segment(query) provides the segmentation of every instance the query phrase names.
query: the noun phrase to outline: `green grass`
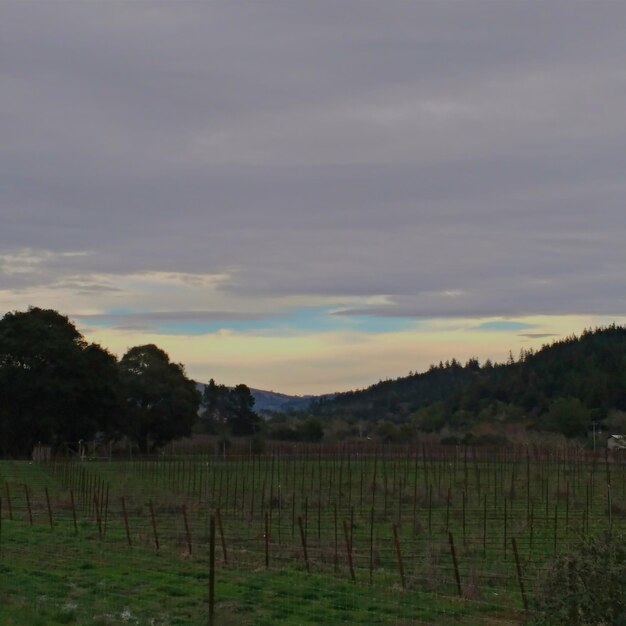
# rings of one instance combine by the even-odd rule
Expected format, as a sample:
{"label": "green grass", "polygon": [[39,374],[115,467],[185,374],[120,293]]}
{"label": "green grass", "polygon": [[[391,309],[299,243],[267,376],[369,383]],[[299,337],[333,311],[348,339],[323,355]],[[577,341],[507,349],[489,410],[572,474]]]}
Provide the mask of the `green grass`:
{"label": "green grass", "polygon": [[115,545],[109,545],[90,538],[76,537],[59,529],[53,532],[43,526],[31,527],[22,522],[4,522],[3,531],[2,573],[0,623],[5,624],[11,618],[22,624],[51,623],[92,624],[149,623],[158,616],[163,624],[178,623],[203,623],[201,618],[206,612],[203,606],[206,584],[205,578],[190,576],[185,562],[175,559],[165,558],[144,549],[135,550],[130,554]]}
{"label": "green grass", "polygon": [[[522,607],[510,538],[518,540],[527,591],[531,599],[534,574],[552,554],[568,545],[581,532],[597,532],[608,525],[606,477],[612,478],[612,523],[623,528],[625,468],[556,459],[528,464],[524,457],[468,462],[461,457],[416,463],[401,455],[384,459],[338,457],[329,459],[304,458],[218,459],[206,457],[175,460],[37,465],[25,462],[0,461],[0,491],[3,497],[0,567],[0,624],[174,624],[207,624],[209,516],[220,508],[230,564],[223,566],[219,532],[217,541],[216,624],[389,624],[510,624],[522,622]],[[464,598],[457,598],[447,531],[454,535]],[[407,588],[402,590],[391,525],[397,524]],[[343,525],[345,519],[352,545],[356,582],[350,581]],[[265,570],[264,513],[271,517],[270,568]],[[304,519],[311,573],[306,573],[297,517]],[[132,548],[128,546],[121,497],[127,508]],[[186,509],[193,554],[189,556],[182,504]],[[152,500],[160,547],[157,552],[149,505]],[[77,524],[74,528],[70,489],[74,496]],[[52,529],[45,494],[46,488],[51,502]],[[7,494],[12,501],[10,521]]]}
{"label": "green grass", "polygon": [[[15,552],[2,557],[12,563],[0,566],[2,585],[0,623],[5,624],[144,624],[205,624],[207,617],[207,562],[182,562],[148,552],[132,555],[68,536],[55,535],[54,541],[41,529],[12,529],[8,542],[13,534],[28,533],[32,544],[49,554],[62,547],[64,551],[63,559],[30,562],[24,557],[18,565]],[[264,625],[281,624],[372,624],[460,623],[481,623],[480,615],[494,608],[485,606],[476,611],[475,622],[470,622],[466,605],[451,598],[446,600],[427,594],[389,593],[388,589],[355,584],[344,580],[330,580],[322,574],[308,574],[298,569],[286,568],[279,571],[243,572],[236,568],[220,568],[216,591],[218,624]]]}

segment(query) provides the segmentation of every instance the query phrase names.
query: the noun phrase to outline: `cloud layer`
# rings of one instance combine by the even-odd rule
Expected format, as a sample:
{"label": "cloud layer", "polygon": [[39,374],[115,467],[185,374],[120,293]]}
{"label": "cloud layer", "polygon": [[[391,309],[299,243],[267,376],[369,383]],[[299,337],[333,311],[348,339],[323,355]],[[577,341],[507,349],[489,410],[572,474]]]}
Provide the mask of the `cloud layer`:
{"label": "cloud layer", "polygon": [[[267,320],[270,330],[342,331],[350,320],[396,320],[403,333],[409,320],[582,315],[591,320],[617,318],[625,312],[626,167],[626,48],[623,43],[624,4],[612,2],[466,0],[462,3],[360,0],[171,2],[60,1],[52,3],[4,2],[0,31],[0,136],[0,306],[7,310],[34,305],[53,306],[79,318],[85,327],[150,329],[213,333],[236,322]],[[390,326],[381,335],[370,321],[359,332],[388,341]],[[303,327],[302,311],[311,308],[319,312]],[[554,329],[535,329],[536,340]]]}

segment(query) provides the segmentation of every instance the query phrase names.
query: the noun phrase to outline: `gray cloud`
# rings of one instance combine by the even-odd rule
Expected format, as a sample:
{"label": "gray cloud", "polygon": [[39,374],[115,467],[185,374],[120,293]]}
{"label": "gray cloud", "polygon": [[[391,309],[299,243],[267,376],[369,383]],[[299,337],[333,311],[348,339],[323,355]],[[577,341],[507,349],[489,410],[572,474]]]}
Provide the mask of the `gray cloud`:
{"label": "gray cloud", "polygon": [[229,320],[232,321],[247,321],[263,319],[266,315],[258,313],[246,313],[226,311],[162,311],[156,312],[139,313],[99,314],[76,314],[75,317],[89,323],[97,322],[102,323],[113,323],[117,328],[119,324],[131,322],[149,323],[162,322],[209,322]]}
{"label": "gray cloud", "polygon": [[0,106],[0,254],[26,248],[51,252],[86,251],[86,256],[49,256],[31,272],[11,273],[0,263],[0,289],[56,285],[82,293],[114,290],[117,286],[89,278],[93,274],[120,275],[144,271],[228,273],[231,280],[219,286],[226,298],[324,295],[330,297],[387,296],[390,306],[352,309],[348,312],[392,316],[518,315],[526,313],[617,313],[624,310],[625,168],[626,50],[622,40],[626,6],[612,2],[423,2],[336,1],[251,3],[233,0],[209,3],[175,2],[5,3],[0,30],[0,70],[4,97]]}

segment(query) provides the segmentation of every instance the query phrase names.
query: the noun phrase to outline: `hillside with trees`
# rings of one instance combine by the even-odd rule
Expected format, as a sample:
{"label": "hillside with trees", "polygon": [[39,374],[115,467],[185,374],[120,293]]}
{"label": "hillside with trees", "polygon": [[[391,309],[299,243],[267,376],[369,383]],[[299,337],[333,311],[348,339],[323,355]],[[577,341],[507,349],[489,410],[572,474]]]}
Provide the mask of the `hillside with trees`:
{"label": "hillside with trees", "polygon": [[410,422],[418,431],[436,432],[445,427],[466,431],[479,423],[495,424],[520,423],[531,429],[558,432],[568,437],[584,436],[593,424],[605,424],[619,430],[626,428],[626,328],[613,325],[605,328],[586,330],[579,336],[571,336],[536,350],[522,351],[517,360],[511,354],[505,364],[488,361],[481,365],[476,358],[462,364],[454,359],[431,366],[428,371],[392,380],[382,381],[364,390],[338,394],[334,397],[313,403],[312,413],[321,418],[345,417],[368,421],[384,420],[398,424]]}

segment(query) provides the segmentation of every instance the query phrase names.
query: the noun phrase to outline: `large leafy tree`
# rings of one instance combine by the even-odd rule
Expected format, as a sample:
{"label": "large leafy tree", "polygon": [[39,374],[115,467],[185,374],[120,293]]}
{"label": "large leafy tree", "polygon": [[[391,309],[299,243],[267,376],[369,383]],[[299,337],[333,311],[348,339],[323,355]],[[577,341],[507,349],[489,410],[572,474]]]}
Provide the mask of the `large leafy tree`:
{"label": "large leafy tree", "polygon": [[579,399],[569,397],[565,398],[559,397],[552,401],[547,412],[543,417],[546,429],[561,433],[567,437],[574,437],[585,436],[590,426],[590,412]]}
{"label": "large leafy tree", "polygon": [[244,384],[238,384],[229,393],[230,409],[227,421],[234,436],[255,434],[260,424],[260,418],[253,410],[255,400],[249,388]]}
{"label": "large leafy tree", "polygon": [[203,413],[203,418],[210,421],[214,427],[219,428],[225,426],[230,409],[230,391],[228,387],[222,384],[217,384],[212,377],[209,382],[204,388],[202,403],[204,408]]}
{"label": "large leafy tree", "polygon": [[20,456],[27,455],[37,442],[54,445],[92,438],[97,431],[115,432],[120,413],[119,377],[116,358],[96,344],[88,344],[68,318],[53,310],[36,308],[31,308],[25,312],[9,312],[0,321],[0,452],[5,455]]}
{"label": "large leafy tree", "polygon": [[183,366],[169,361],[169,356],[155,345],[149,344],[131,348],[120,361],[120,370],[123,378],[129,416],[127,433],[138,445],[143,452],[148,452],[178,437],[190,435],[192,427],[197,417],[200,397],[194,382],[186,377]]}
{"label": "large leafy tree", "polygon": [[253,410],[255,399],[250,390],[245,384],[239,384],[232,388],[226,386],[222,384],[216,384],[212,378],[204,390],[202,402],[204,406],[203,416],[218,433],[225,435],[228,430],[235,436],[251,435],[257,432],[261,424],[261,419]]}

